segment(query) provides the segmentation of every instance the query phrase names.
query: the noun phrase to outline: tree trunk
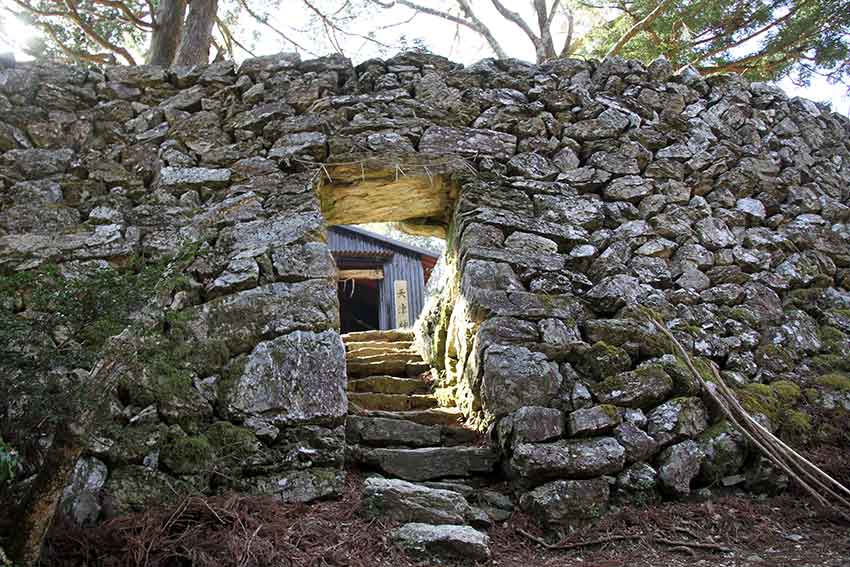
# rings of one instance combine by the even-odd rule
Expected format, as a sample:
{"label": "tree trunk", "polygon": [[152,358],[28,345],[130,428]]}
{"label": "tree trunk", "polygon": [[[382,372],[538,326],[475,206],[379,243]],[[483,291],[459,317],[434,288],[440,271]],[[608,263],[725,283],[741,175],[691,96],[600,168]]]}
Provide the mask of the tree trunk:
{"label": "tree trunk", "polygon": [[35,566],[39,563],[43,541],[51,525],[57,506],[83,448],[83,438],[79,429],[71,424],[59,424],[44,462],[30,490],[26,500],[17,514],[18,522],[7,548],[7,552],[14,565],[25,567]]}
{"label": "tree trunk", "polygon": [[120,349],[121,342],[115,341],[115,351],[99,361],[90,374],[87,386],[89,393],[84,399],[88,400],[90,405],[82,410],[75,420],[68,420],[58,424],[53,436],[53,440],[37,475],[24,501],[15,513],[16,528],[9,539],[7,551],[14,565],[22,567],[33,567],[39,564],[44,539],[51,525],[61,498],[85,446],[85,442],[94,428],[99,411],[113,394],[119,378],[127,367],[117,361],[127,358],[127,352]]}
{"label": "tree trunk", "polygon": [[148,60],[149,64],[167,67],[171,65],[176,56],[186,11],[186,0],[162,0],[156,15],[156,28],[153,32]]}
{"label": "tree trunk", "polygon": [[179,48],[175,65],[180,66],[188,66],[208,63],[212,29],[217,13],[218,0],[190,0],[189,11]]}

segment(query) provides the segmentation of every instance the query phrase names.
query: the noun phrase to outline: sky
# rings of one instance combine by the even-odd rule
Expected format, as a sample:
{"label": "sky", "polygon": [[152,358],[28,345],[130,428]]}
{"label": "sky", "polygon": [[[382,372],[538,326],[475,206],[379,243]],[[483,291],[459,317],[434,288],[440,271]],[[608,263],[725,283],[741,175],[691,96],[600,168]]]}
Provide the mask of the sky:
{"label": "sky", "polygon": [[[363,18],[347,23],[346,28],[352,35],[336,35],[346,54],[356,61],[375,56],[392,56],[392,51],[382,51],[377,45],[356,36],[384,26],[385,32],[394,35],[405,34],[407,40],[420,39],[434,52],[460,63],[469,64],[493,54],[480,36],[439,19],[421,14],[409,19],[412,12],[398,7],[395,11],[383,12],[368,18]],[[533,46],[518,28],[498,15],[489,3],[480,3],[478,8],[481,19],[487,23],[508,54],[520,59],[534,60]],[[314,53],[302,53],[305,58],[327,52],[331,49],[328,41],[316,41],[322,34],[321,29],[310,28],[307,15],[302,9],[270,14],[270,23],[285,31]],[[845,86],[828,84],[822,77],[815,77],[809,86],[795,86],[790,79],[782,79],[778,84],[791,96],[799,96],[819,102],[830,102],[833,110],[850,116],[850,97]],[[232,27],[236,37],[253,37],[249,44],[254,53],[259,55],[293,50],[292,46],[284,43],[277,34],[258,24],[249,16],[244,13]],[[0,53],[12,51],[20,62],[27,58],[20,48],[37,35],[38,31],[22,23],[7,20],[5,26],[0,29]],[[247,53],[237,50],[236,59],[247,57]],[[0,9],[9,4],[11,0],[0,0]],[[556,28],[555,43],[561,39]]]}

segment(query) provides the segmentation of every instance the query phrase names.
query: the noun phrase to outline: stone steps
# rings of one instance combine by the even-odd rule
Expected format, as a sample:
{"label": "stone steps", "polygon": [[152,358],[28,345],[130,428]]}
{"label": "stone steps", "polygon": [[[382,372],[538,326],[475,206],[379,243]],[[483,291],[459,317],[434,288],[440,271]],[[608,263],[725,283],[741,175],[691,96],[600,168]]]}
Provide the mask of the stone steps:
{"label": "stone steps", "polygon": [[359,415],[366,417],[375,417],[410,421],[416,423],[424,425],[457,425],[463,416],[462,412],[457,408],[451,408],[439,407],[431,409],[397,412],[378,410],[367,411]]}
{"label": "stone steps", "polygon": [[348,396],[349,402],[361,410],[376,410],[399,411],[421,410],[434,408],[438,406],[438,401],[433,395],[427,394],[390,394],[370,392],[349,392]]}
{"label": "stone steps", "polygon": [[455,446],[473,444],[479,441],[480,436],[476,431],[455,425],[426,425],[403,419],[397,419],[382,417],[348,416],[346,428],[346,439],[349,444],[377,447],[404,447]]}
{"label": "stone steps", "polygon": [[410,481],[423,481],[450,478],[463,478],[474,474],[489,475],[493,473],[499,457],[494,450],[488,447],[472,447],[468,446],[409,448],[374,448],[352,445],[347,447],[347,456],[354,461],[377,469],[388,475]]}
{"label": "stone steps", "polygon": [[412,342],[415,338],[414,332],[410,330],[397,330],[375,330],[346,333],[341,335],[344,343],[374,341],[383,342],[404,341]]}
{"label": "stone steps", "polygon": [[363,392],[367,392],[389,394],[426,394],[430,393],[430,387],[429,383],[418,378],[405,378],[386,375],[378,375],[348,381],[348,391],[358,393]]}
{"label": "stone steps", "polygon": [[386,351],[399,350],[413,350],[413,341],[350,341],[345,343],[346,350],[349,352],[365,349],[382,349]]}
{"label": "stone steps", "polygon": [[410,348],[380,347],[364,347],[366,346],[353,349],[347,348],[346,355],[346,360],[375,359],[378,357],[396,357],[398,358],[405,357],[417,359],[418,361],[422,360],[418,352]]}
{"label": "stone steps", "polygon": [[[384,517],[407,523],[398,530],[399,545],[425,548],[437,554],[446,546],[464,545],[463,555],[483,559],[489,556],[487,536],[473,528],[486,529],[497,518],[504,519],[510,515],[511,499],[497,495],[499,501],[507,499],[508,509],[497,509],[490,505],[484,488],[481,492],[471,487],[489,484],[497,468],[498,458],[496,451],[483,445],[480,433],[462,426],[462,412],[456,407],[439,407],[439,400],[432,388],[430,368],[412,348],[412,333],[380,331],[345,335],[350,409],[346,424],[346,461],[384,476],[371,476],[365,482],[361,513],[371,517]],[[469,504],[467,496],[481,502],[482,508]],[[409,482],[425,482],[429,486]]]}
{"label": "stone steps", "polygon": [[368,361],[358,360],[349,360],[347,366],[348,374],[350,378],[374,376],[375,375],[387,375],[413,377],[428,371],[431,367],[426,363],[421,361],[421,358],[414,358],[412,357],[408,359],[390,360],[377,359]]}

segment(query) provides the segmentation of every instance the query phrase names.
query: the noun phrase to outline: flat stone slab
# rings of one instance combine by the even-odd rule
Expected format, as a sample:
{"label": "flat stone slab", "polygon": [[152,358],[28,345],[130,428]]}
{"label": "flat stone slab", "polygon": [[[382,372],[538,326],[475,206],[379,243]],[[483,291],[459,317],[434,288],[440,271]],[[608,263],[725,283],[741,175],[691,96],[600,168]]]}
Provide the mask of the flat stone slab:
{"label": "flat stone slab", "polygon": [[357,393],[368,392],[388,394],[424,394],[428,393],[430,388],[428,383],[422,380],[415,378],[411,378],[397,377],[385,375],[379,375],[360,379],[348,380],[348,391]]}
{"label": "flat stone slab", "polygon": [[366,479],[363,488],[363,497],[361,503],[361,512],[368,517],[378,517],[400,522],[420,522],[434,524],[448,524],[463,525],[475,518],[475,513],[464,497],[459,493],[454,491],[424,486],[397,479],[387,479],[374,477]]}
{"label": "flat stone slab", "polygon": [[348,395],[349,402],[365,410],[376,410],[399,411],[418,410],[434,408],[438,405],[437,399],[431,395],[401,394],[388,394],[369,392],[350,392]]}
{"label": "flat stone slab", "polygon": [[437,426],[422,425],[411,421],[385,418],[374,418],[355,416],[348,416],[346,424],[346,438],[348,443],[387,447],[392,446],[426,447],[441,445],[441,429]]}
{"label": "flat stone slab", "polygon": [[497,456],[490,448],[470,447],[438,447],[411,449],[378,448],[374,449],[360,447],[352,450],[360,462],[377,468],[390,475],[411,481],[422,481],[450,477],[462,477],[477,473],[482,474],[491,473],[498,460]]}
{"label": "flat stone slab", "polygon": [[463,416],[462,411],[458,408],[454,407],[452,408],[436,408],[423,410],[403,411],[398,412],[378,410],[367,411],[360,415],[366,417],[381,417],[399,420],[406,420],[425,425],[457,425]]}
{"label": "flat stone slab", "polygon": [[396,359],[391,359],[371,360],[361,359],[348,361],[347,366],[348,375],[352,377],[364,377],[378,375],[415,376],[429,370],[430,366],[422,361],[418,355],[416,356],[407,356]]}
{"label": "flat stone slab", "polygon": [[403,341],[412,342],[415,338],[413,331],[395,330],[389,330],[383,331],[375,330],[373,331],[366,331],[354,332],[342,334],[343,341],[347,344],[355,342],[376,341],[390,342],[397,341]]}
{"label": "flat stone slab", "polygon": [[391,538],[394,543],[411,555],[420,556],[430,556],[434,555],[447,558],[467,558],[475,560],[486,560],[490,558],[489,539],[487,535],[468,526],[446,525],[433,525],[421,523],[409,523],[391,532]]}

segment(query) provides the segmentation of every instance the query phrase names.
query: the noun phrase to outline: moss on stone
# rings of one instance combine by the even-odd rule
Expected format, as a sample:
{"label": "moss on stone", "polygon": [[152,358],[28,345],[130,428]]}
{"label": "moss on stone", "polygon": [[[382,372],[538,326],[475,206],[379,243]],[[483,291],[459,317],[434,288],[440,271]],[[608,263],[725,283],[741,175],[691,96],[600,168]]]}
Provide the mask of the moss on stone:
{"label": "moss on stone", "polygon": [[830,353],[839,353],[845,350],[850,340],[847,335],[840,330],[834,327],[825,325],[819,329],[819,337],[826,351]]}
{"label": "moss on stone", "polygon": [[229,422],[219,421],[212,424],[206,431],[206,435],[216,456],[217,464],[228,468],[235,465],[241,465],[244,461],[257,453],[260,447],[259,443],[254,433],[249,429],[237,426]]}
{"label": "moss on stone", "polygon": [[825,374],[835,372],[850,372],[850,358],[841,355],[831,354],[823,354],[812,357],[809,363],[811,367],[815,372]]}
{"label": "moss on stone", "polygon": [[792,405],[797,403],[801,396],[801,388],[796,384],[787,380],[778,380],[770,384],[770,387],[779,399],[784,405]]}
{"label": "moss on stone", "polygon": [[213,454],[213,449],[207,437],[202,435],[190,436],[170,434],[162,446],[161,460],[164,466],[173,473],[182,475],[191,474],[204,474],[209,470]]}
{"label": "moss on stone", "polygon": [[850,392],[850,376],[843,373],[835,372],[836,373],[823,374],[814,380],[817,384],[826,388],[837,390],[845,392]]}
{"label": "moss on stone", "polygon": [[752,327],[757,328],[759,324],[759,319],[757,314],[753,310],[738,306],[739,307],[728,307],[722,311],[728,317],[744,323]]}
{"label": "moss on stone", "polygon": [[745,385],[736,392],[742,405],[748,412],[761,414],[766,416],[774,426],[779,425],[780,411],[780,403],[776,394],[770,386],[763,384],[754,383]]}
{"label": "moss on stone", "polygon": [[776,372],[784,372],[790,370],[794,365],[794,356],[786,349],[778,345],[768,344],[760,347],[756,352],[755,358],[759,365],[769,370]]}
{"label": "moss on stone", "polygon": [[790,410],[786,412],[780,433],[780,437],[798,444],[803,444],[807,442],[813,430],[813,426],[811,417],[803,411],[797,410]]}
{"label": "moss on stone", "polygon": [[616,406],[609,404],[602,404],[597,407],[606,414],[606,415],[616,421],[619,417],[619,410]]}
{"label": "moss on stone", "polygon": [[595,379],[604,379],[615,374],[628,370],[631,366],[631,359],[626,351],[619,347],[615,346],[603,341],[596,341],[583,355],[576,365],[580,373]]}
{"label": "moss on stone", "polygon": [[819,391],[815,388],[807,388],[803,391],[806,401],[810,403],[815,404],[819,398]]}

